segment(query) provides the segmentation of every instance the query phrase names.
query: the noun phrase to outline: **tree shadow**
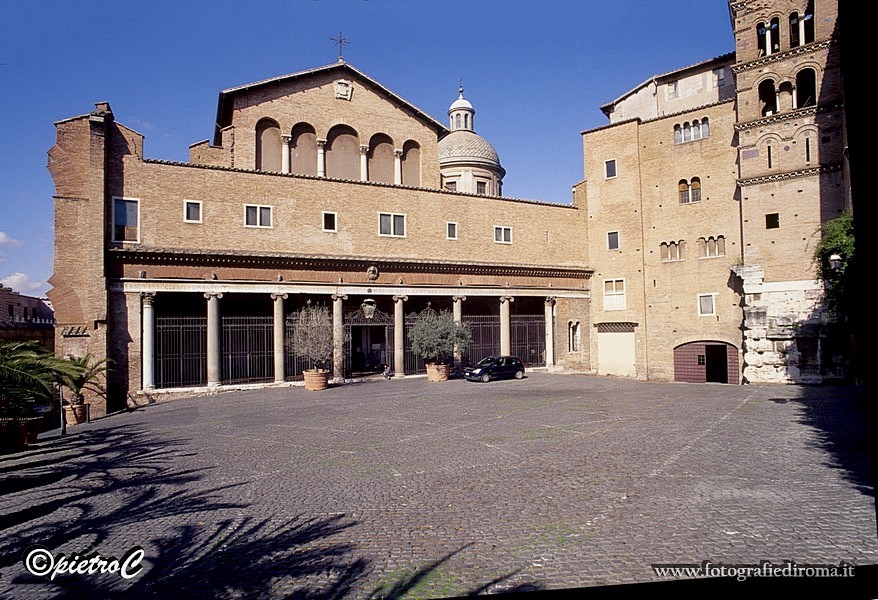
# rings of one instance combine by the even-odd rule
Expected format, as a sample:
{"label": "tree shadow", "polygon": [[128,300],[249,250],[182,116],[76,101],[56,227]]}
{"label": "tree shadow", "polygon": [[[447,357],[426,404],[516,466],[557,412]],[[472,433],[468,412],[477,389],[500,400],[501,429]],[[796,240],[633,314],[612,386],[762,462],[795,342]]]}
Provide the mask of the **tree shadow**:
{"label": "tree shadow", "polygon": [[[830,455],[826,466],[841,470],[844,477],[862,493],[874,497],[875,493],[874,486],[875,477],[873,461],[875,441],[872,434],[874,409],[869,403],[866,390],[862,387],[822,386],[818,387],[802,386],[798,397],[787,400],[800,404],[803,411],[798,421],[813,428],[819,436],[816,445]],[[776,402],[788,401],[784,398],[771,398]]]}
{"label": "tree shadow", "polygon": [[[329,538],[356,523],[340,515],[317,518],[278,519],[247,516],[248,504],[231,499],[240,482],[199,490],[197,484],[211,468],[182,468],[179,460],[192,455],[186,439],[168,439],[135,424],[99,429],[41,443],[34,460],[5,461],[4,487],[0,493],[0,596],[17,596],[36,589],[47,595],[165,597],[193,594],[206,597],[271,595],[333,599],[345,596],[365,571],[369,561],[352,557],[354,548],[349,544],[332,542]],[[128,581],[115,574],[59,575],[52,580],[30,574],[23,566],[23,550],[36,543],[55,553],[88,555],[94,552],[119,558],[129,547],[142,546],[147,550],[144,572]],[[37,454],[64,448],[49,461]]]}
{"label": "tree shadow", "polygon": [[[414,597],[420,597],[419,587],[425,584],[440,568],[446,561],[474,544],[470,542],[438,559],[423,566],[411,574],[406,574],[397,578],[392,584],[383,584],[375,587],[368,596],[369,599],[400,600],[410,594]],[[465,596],[471,596],[488,593],[510,593],[541,590],[545,587],[539,582],[525,582],[510,588],[498,589],[490,589],[519,574],[520,568],[478,586],[461,593],[450,590],[439,591],[438,597],[450,594]]]}

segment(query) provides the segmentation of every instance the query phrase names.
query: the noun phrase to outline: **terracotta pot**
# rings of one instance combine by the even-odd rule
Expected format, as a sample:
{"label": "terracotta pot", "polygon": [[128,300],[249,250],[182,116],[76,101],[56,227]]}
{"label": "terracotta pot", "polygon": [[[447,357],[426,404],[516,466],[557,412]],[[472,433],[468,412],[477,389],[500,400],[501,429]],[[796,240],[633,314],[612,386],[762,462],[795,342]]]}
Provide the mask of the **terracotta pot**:
{"label": "terracotta pot", "polygon": [[8,418],[0,419],[0,447],[8,449],[23,449],[29,444],[36,443],[42,417],[23,417],[21,418]]}
{"label": "terracotta pot", "polygon": [[428,381],[435,382],[448,381],[450,370],[450,365],[433,363],[427,363],[426,365]]}
{"label": "terracotta pot", "polygon": [[87,419],[87,408],[85,404],[79,404],[81,405],[66,406],[64,407],[65,411],[65,418],[67,425],[72,425],[85,423]]}
{"label": "terracotta pot", "polygon": [[304,371],[305,389],[309,391],[320,391],[328,388],[329,370],[308,369]]}

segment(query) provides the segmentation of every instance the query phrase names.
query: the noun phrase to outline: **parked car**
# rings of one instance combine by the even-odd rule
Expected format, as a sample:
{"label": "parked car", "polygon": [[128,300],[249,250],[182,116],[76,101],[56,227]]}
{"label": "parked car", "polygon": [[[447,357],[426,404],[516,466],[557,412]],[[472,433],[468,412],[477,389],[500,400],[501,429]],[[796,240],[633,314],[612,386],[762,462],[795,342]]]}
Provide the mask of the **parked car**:
{"label": "parked car", "polygon": [[493,379],[499,379],[510,378],[521,379],[524,377],[525,369],[524,365],[519,358],[512,356],[490,356],[481,360],[474,366],[466,367],[464,373],[467,379],[473,381],[481,381],[486,383]]}

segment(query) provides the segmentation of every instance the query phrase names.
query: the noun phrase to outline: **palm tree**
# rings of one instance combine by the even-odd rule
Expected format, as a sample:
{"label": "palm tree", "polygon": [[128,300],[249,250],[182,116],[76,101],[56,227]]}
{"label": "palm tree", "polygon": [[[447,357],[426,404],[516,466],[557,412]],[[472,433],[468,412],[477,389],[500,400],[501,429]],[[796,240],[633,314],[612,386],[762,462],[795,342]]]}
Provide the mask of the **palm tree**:
{"label": "palm tree", "polygon": [[91,391],[99,395],[104,396],[106,392],[101,379],[101,375],[109,371],[110,359],[102,359],[95,362],[93,355],[89,353],[82,357],[68,356],[67,360],[73,368],[73,372],[62,376],[62,382],[73,393],[70,402],[71,406],[83,405],[85,399],[83,394],[87,391]]}
{"label": "palm tree", "polygon": [[51,403],[54,398],[55,384],[65,376],[73,376],[78,368],[66,360],[55,357],[51,352],[31,342],[0,342],[0,416],[9,417],[27,416],[34,413],[37,406]]}

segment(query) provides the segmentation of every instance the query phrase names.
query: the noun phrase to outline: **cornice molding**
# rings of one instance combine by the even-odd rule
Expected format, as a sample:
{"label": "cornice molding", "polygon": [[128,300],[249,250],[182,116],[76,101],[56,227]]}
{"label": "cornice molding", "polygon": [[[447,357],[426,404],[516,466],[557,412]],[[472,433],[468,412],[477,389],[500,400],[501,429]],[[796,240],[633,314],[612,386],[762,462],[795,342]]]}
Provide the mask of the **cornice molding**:
{"label": "cornice molding", "polygon": [[817,114],[824,114],[840,110],[843,106],[841,102],[836,102],[829,105],[808,107],[784,112],[750,121],[737,123],[733,126],[736,131],[744,131],[781,122],[799,118],[813,116]]}
{"label": "cornice molding", "polygon": [[758,58],[752,61],[736,64],[731,67],[733,73],[736,75],[742,72],[750,70],[781,61],[800,55],[827,49],[834,43],[838,42],[837,38],[830,38],[832,39],[822,41],[814,42],[788,50],[772,54],[768,56]]}
{"label": "cornice molding", "polygon": [[159,264],[244,267],[283,269],[303,269],[321,271],[365,271],[371,266],[376,266],[380,272],[395,273],[410,271],[427,273],[538,277],[590,279],[593,273],[593,269],[585,268],[518,265],[513,264],[463,263],[448,261],[408,259],[378,259],[366,257],[335,257],[286,254],[288,255],[235,251],[224,251],[210,252],[188,249],[138,248],[114,247],[107,250],[109,259],[122,264]]}
{"label": "cornice molding", "polygon": [[788,172],[766,175],[743,179],[738,179],[737,184],[742,187],[789,180],[818,175],[821,174],[842,171],[842,163],[834,163],[827,165],[821,165],[816,167]]}

